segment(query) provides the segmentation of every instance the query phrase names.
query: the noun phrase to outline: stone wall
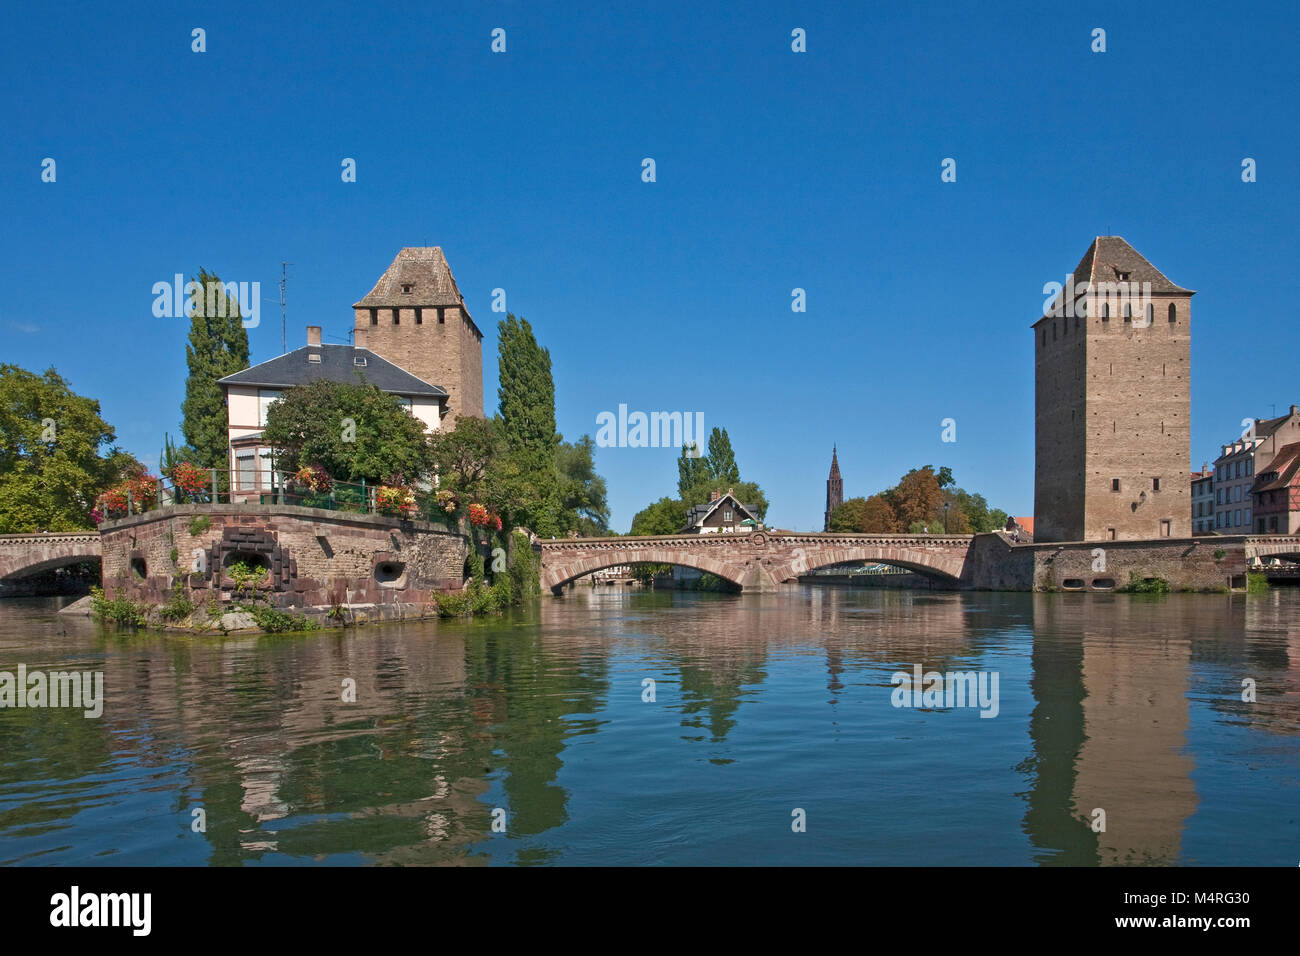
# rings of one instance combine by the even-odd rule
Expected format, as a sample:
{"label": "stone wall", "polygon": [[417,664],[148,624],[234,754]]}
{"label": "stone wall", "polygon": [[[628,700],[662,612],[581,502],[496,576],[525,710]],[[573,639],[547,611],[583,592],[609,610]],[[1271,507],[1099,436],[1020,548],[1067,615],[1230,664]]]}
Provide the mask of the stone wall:
{"label": "stone wall", "polygon": [[[196,601],[229,592],[234,583],[222,569],[236,559],[267,566],[269,573],[262,589],[271,602],[280,606],[326,606],[336,604],[425,604],[435,593],[461,589],[469,542],[464,535],[427,523],[290,506],[238,504],[175,506],[101,525],[104,589],[112,597],[120,590],[134,599],[159,603],[166,600],[174,581],[181,581]],[[190,533],[191,519],[207,517],[210,525],[195,536]]]}
{"label": "stone wall", "polygon": [[[454,428],[455,420],[460,416],[483,417],[483,400],[481,358],[481,337],[467,311],[456,305],[421,306],[418,324],[416,306],[360,307],[355,309],[356,344],[395,364],[424,381],[444,388],[448,393],[448,413],[440,425],[444,429]],[[398,321],[394,324],[393,313],[396,308]],[[377,322],[371,325],[372,310]]]}
{"label": "stone wall", "polygon": [[1220,590],[1233,587],[1244,587],[1247,562],[1244,539],[1212,536],[1156,541],[1104,541],[1062,545],[1039,545],[1012,546],[1014,550],[1024,549],[1033,552],[1033,589],[1038,590],[1116,590],[1130,584],[1132,578],[1164,578],[1176,590]]}

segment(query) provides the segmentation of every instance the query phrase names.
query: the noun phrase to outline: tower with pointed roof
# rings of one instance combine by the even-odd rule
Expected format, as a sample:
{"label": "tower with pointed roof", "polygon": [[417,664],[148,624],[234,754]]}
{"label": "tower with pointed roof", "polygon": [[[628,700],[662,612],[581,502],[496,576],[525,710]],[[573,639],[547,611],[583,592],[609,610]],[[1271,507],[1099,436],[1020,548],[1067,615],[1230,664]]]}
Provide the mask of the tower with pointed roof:
{"label": "tower with pointed roof", "polygon": [[837,448],[833,446],[832,460],[827,484],[826,497],[826,507],[823,531],[830,531],[829,524],[831,515],[836,508],[843,504],[843,493],[842,480],[837,458]]}
{"label": "tower with pointed roof", "polygon": [[472,319],[440,247],[408,247],[402,249],[369,293],[355,304],[354,345],[370,350],[424,381],[447,390],[447,412],[441,428],[451,428],[459,416],[483,417],[482,359],[481,354],[482,335]]}
{"label": "tower with pointed roof", "polygon": [[1127,540],[1191,536],[1190,477],[1190,300],[1194,292],[1174,284],[1120,236],[1097,236],[1062,290],[1033,325],[1035,364],[1035,542]]}

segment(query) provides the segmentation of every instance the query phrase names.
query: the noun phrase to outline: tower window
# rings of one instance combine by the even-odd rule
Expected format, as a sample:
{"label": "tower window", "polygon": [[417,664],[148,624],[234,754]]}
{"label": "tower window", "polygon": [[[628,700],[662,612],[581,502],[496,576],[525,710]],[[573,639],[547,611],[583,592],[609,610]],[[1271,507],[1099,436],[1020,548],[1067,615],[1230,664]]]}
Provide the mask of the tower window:
{"label": "tower window", "polygon": [[1125,303],[1124,314],[1124,322],[1131,322],[1132,314],[1131,303]]}
{"label": "tower window", "polygon": [[438,318],[439,324],[445,324],[445,315],[443,310],[439,308],[438,313]]}
{"label": "tower window", "polygon": [[374,308],[369,310],[370,316],[370,323],[373,327],[378,324],[377,312],[378,310]]}
{"label": "tower window", "polygon": [[1152,490],[1157,492],[1160,491],[1160,477],[1152,477]]}
{"label": "tower window", "polygon": [[417,307],[415,310],[415,322],[418,326],[422,324],[422,317],[423,309]]}
{"label": "tower window", "polygon": [[1102,308],[1102,313],[1101,317],[1103,322],[1109,321],[1110,315],[1109,303],[1103,303]]}
{"label": "tower window", "polygon": [[1176,323],[1177,317],[1176,308],[1175,304],[1171,303],[1168,308],[1168,321],[1172,324]]}
{"label": "tower window", "polygon": [[395,307],[392,311],[392,325],[400,325],[400,310]]}
{"label": "tower window", "polygon": [[1154,318],[1154,308],[1153,304],[1148,303],[1145,309],[1145,320],[1147,325],[1153,324]]}
{"label": "tower window", "polygon": [[1111,478],[1111,488],[1112,492],[1120,492],[1120,479],[1116,478]]}

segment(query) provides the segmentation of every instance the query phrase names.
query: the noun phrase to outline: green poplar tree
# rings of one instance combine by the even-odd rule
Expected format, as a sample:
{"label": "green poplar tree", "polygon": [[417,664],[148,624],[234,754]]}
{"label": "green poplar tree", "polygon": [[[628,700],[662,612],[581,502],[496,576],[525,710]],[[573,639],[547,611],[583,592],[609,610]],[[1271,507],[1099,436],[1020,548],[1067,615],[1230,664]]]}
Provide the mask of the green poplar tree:
{"label": "green poplar tree", "polygon": [[249,345],[238,303],[219,289],[214,297],[213,308],[209,311],[206,293],[212,283],[221,283],[218,277],[201,269],[194,281],[200,285],[200,292],[194,296],[195,302],[186,351],[188,373],[185,398],[182,404],[182,432],[186,442],[197,454],[199,465],[206,468],[219,468],[224,475],[227,464],[228,434],[228,417],[222,388],[216,382],[221,378],[249,367]]}
{"label": "green poplar tree", "polygon": [[499,380],[498,396],[501,434],[506,446],[503,480],[511,506],[510,523],[525,525],[540,536],[556,535],[561,527],[561,501],[557,451],[561,439],[556,430],[554,388],[549,351],[539,345],[527,320],[508,313],[498,324]]}
{"label": "green poplar tree", "polygon": [[734,452],[725,428],[713,427],[708,442],[708,454],[706,459],[709,478],[724,490],[727,485],[734,485],[740,481],[740,475]]}

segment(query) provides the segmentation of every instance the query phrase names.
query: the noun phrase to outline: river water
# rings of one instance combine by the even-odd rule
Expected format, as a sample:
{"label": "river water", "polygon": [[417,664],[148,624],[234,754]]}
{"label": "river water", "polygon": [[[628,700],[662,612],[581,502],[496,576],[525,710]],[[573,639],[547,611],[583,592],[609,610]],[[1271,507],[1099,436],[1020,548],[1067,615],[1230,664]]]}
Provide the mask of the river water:
{"label": "river water", "polygon": [[[226,639],[110,632],[83,618],[56,615],[57,598],[0,601],[0,670],[103,672],[102,716],[68,708],[0,708],[0,863],[149,865],[566,864],[737,864],[1030,865],[1189,864],[1297,865],[1300,856],[1300,589],[1253,595],[1002,594],[847,590],[809,586],[770,596],[579,589],[504,618]],[[891,675],[975,673],[987,692],[983,707],[904,694]]]}

